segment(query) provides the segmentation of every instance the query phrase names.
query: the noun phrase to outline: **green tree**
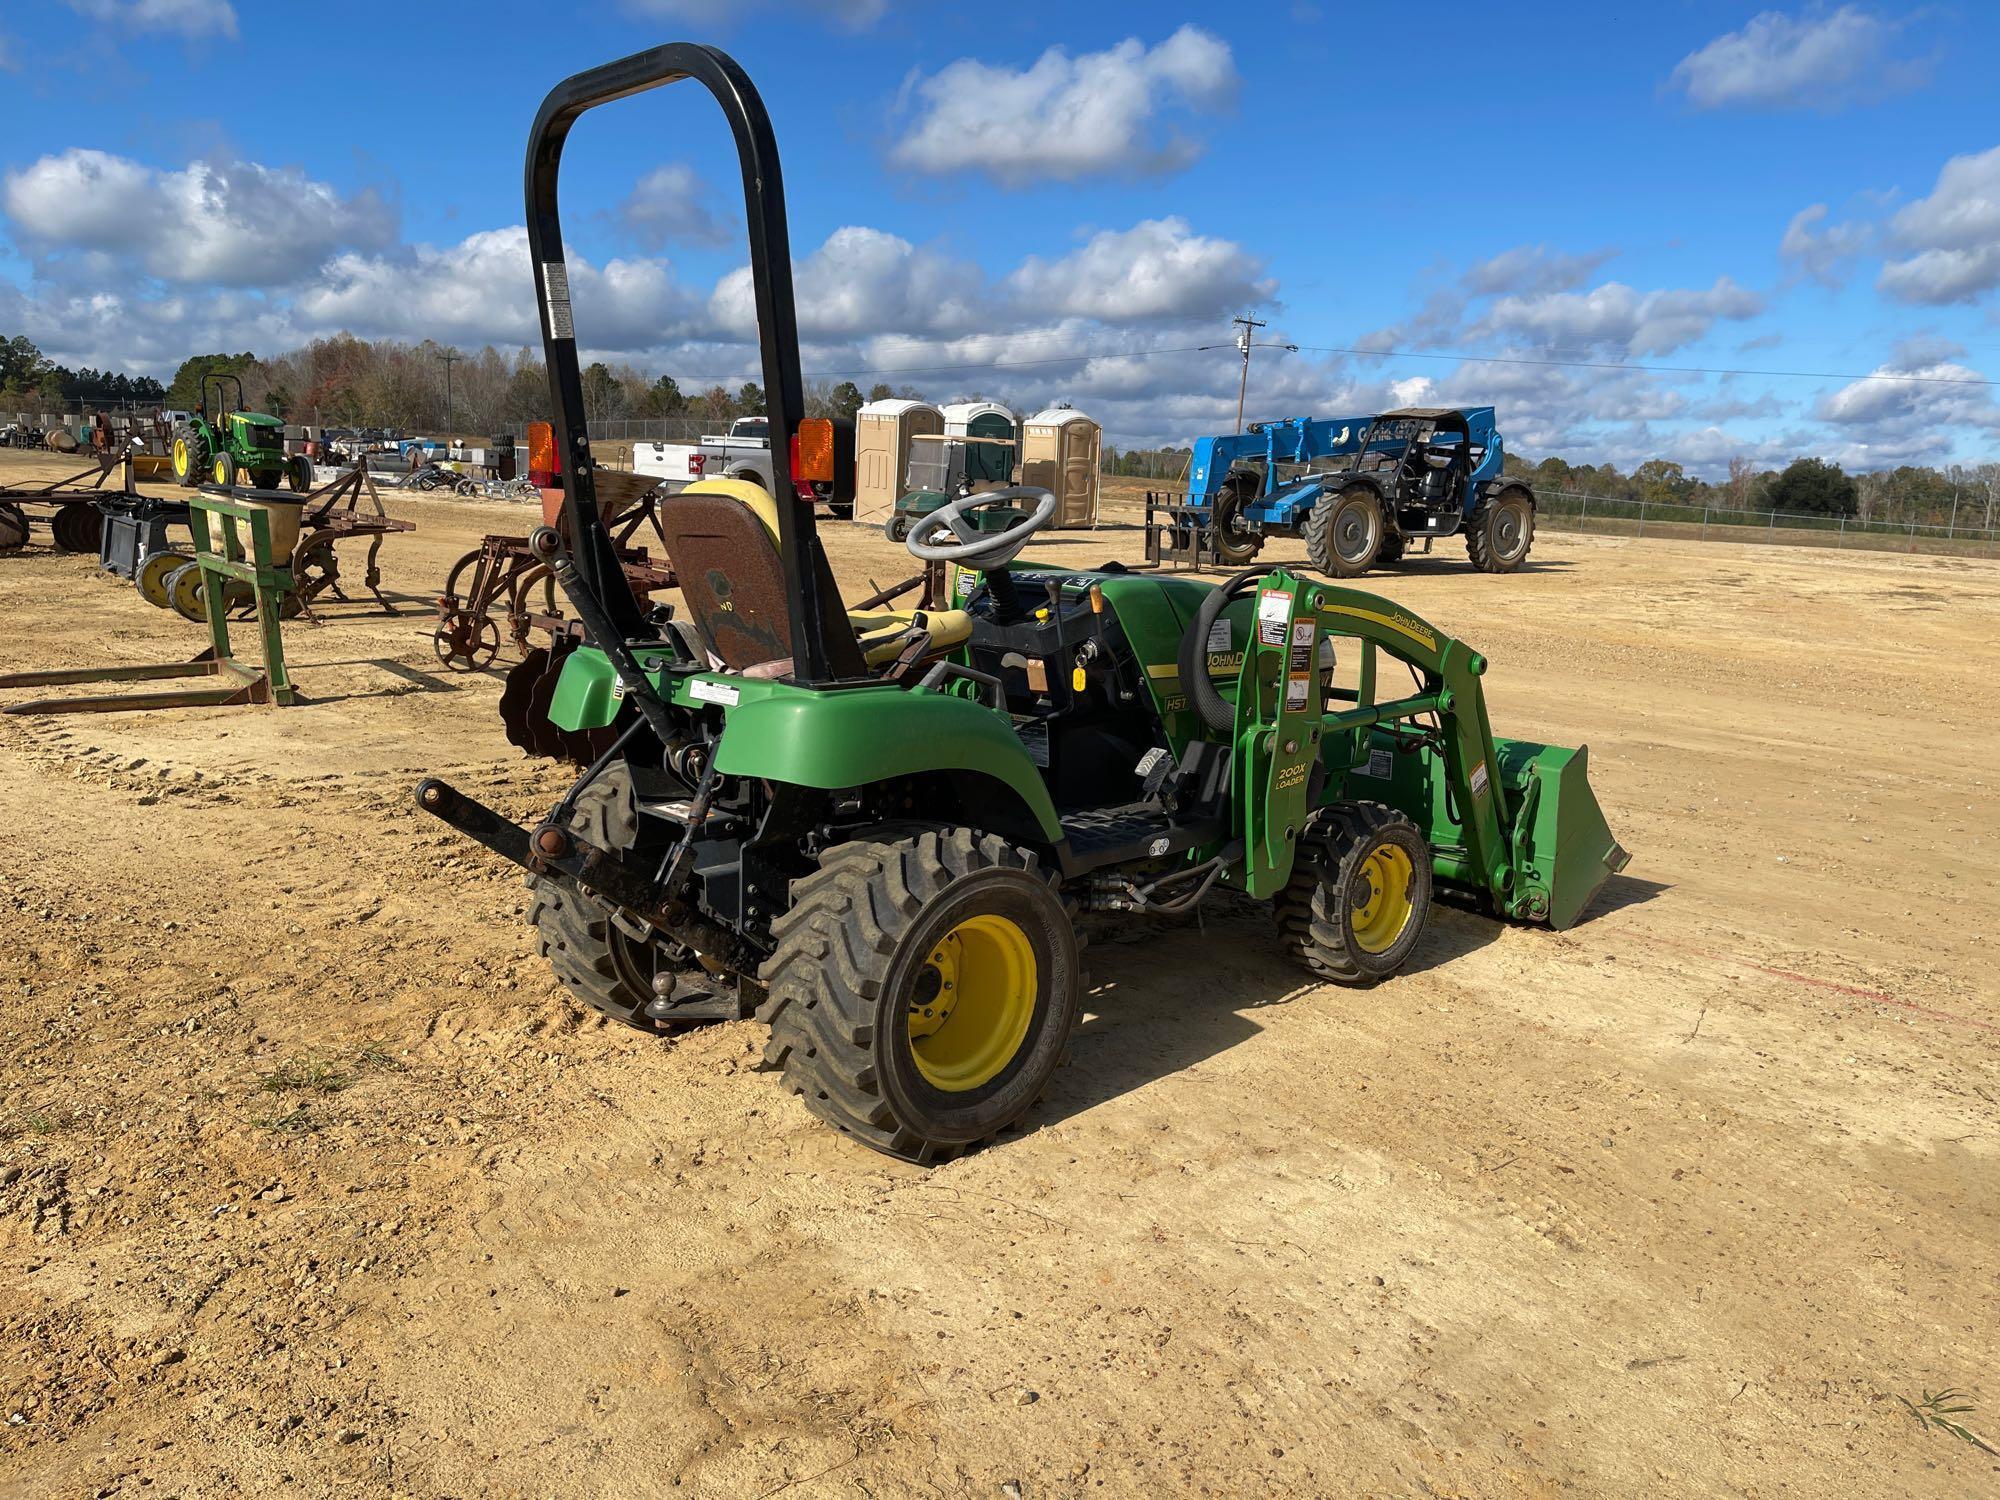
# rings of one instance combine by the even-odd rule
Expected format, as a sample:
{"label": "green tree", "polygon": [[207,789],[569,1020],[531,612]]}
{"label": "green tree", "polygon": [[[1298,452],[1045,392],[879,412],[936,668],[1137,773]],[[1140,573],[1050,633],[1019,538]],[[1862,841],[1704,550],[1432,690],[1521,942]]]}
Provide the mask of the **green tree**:
{"label": "green tree", "polygon": [[755,415],[765,412],[765,394],[756,383],[745,382],[736,396],[736,401],[743,415]]}
{"label": "green tree", "polygon": [[852,381],[846,381],[837,385],[830,394],[834,416],[852,421],[864,401],[863,393]]}
{"label": "green tree", "polygon": [[681,414],[688,402],[673,377],[661,374],[653,383],[647,392],[646,403],[651,415],[669,417]]}
{"label": "green tree", "polygon": [[255,355],[248,351],[233,355],[221,353],[191,356],[182,362],[167,390],[165,404],[174,408],[192,410],[199,404],[201,379],[208,374],[240,375],[257,361]]}
{"label": "green tree", "polygon": [[0,385],[22,391],[32,388],[37,383],[44,366],[44,358],[39,348],[24,335],[16,335],[10,338],[0,339]]}
{"label": "green tree", "polygon": [[626,403],[626,393],[615,372],[602,362],[594,362],[582,371],[581,384],[586,421],[596,423],[624,416]]}
{"label": "green tree", "polygon": [[1798,458],[1772,482],[1767,491],[1768,503],[1773,510],[1832,516],[1854,516],[1858,508],[1858,491],[1855,481],[1837,465],[1817,458]]}
{"label": "green tree", "polygon": [[894,393],[892,387],[885,383],[878,382],[870,387],[867,396],[867,401],[871,403],[888,399],[892,397]]}
{"label": "green tree", "polygon": [[1661,459],[1653,459],[1640,464],[1631,478],[1641,500],[1653,503],[1683,503],[1695,487],[1679,463]]}

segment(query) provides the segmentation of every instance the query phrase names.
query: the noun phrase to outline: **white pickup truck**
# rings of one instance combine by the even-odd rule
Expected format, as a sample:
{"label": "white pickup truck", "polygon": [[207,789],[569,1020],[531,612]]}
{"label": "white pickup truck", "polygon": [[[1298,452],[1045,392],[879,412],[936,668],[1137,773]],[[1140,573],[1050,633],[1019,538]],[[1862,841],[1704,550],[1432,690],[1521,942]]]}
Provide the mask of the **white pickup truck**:
{"label": "white pickup truck", "polygon": [[676,493],[697,479],[723,477],[753,481],[769,492],[774,484],[769,445],[769,422],[764,416],[735,418],[726,435],[704,436],[694,444],[642,441],[635,444],[634,469],[639,473],[660,478],[667,493]]}

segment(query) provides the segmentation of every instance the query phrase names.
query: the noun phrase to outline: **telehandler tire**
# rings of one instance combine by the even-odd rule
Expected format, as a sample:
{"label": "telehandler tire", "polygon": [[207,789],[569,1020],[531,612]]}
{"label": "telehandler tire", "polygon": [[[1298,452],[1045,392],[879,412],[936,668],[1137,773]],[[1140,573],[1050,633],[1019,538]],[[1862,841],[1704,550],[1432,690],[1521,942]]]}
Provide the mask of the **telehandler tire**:
{"label": "telehandler tire", "polygon": [[1366,573],[1379,554],[1386,529],[1379,496],[1367,486],[1355,485],[1335,496],[1331,502],[1314,505],[1301,529],[1313,568],[1329,576],[1339,578],[1356,577]]}
{"label": "telehandler tire", "polygon": [[1431,855],[1421,832],[1407,816],[1379,803],[1355,801],[1332,804],[1313,815],[1299,838],[1291,878],[1273,905],[1286,952],[1316,977],[1349,986],[1371,986],[1399,970],[1421,937],[1432,899]]}
{"label": "telehandler tire", "polygon": [[[529,918],[538,933],[540,954],[548,960],[555,975],[575,999],[615,1021],[651,1032],[660,1029],[643,1012],[656,997],[652,982],[659,956],[656,945],[633,938],[613,920],[613,908],[594,894],[559,876],[529,875],[527,882],[531,895]],[[571,825],[582,839],[598,847],[622,851],[637,841],[638,817],[629,769],[615,763],[587,787],[576,802]]]}
{"label": "telehandler tire", "polygon": [[1481,500],[1467,520],[1466,540],[1469,557],[1475,567],[1488,573],[1510,573],[1517,570],[1528,557],[1534,534],[1535,512],[1531,496],[1524,489],[1512,488]]}
{"label": "telehandler tire", "polygon": [[1212,543],[1217,560],[1225,566],[1239,567],[1254,558],[1262,548],[1264,538],[1260,533],[1236,531],[1231,523],[1261,488],[1261,476],[1251,471],[1237,470],[1225,480],[1217,495],[1211,514]]}
{"label": "telehandler tire", "polygon": [[881,1152],[925,1165],[951,1159],[1017,1121],[1033,1107],[1067,1052],[1084,988],[1078,938],[1069,912],[1034,854],[966,828],[940,828],[886,841],[854,841],[830,849],[817,872],[792,884],[793,907],[772,926],[778,946],[761,971],[768,997],[759,1014],[772,1027],[764,1062],[816,1117]]}

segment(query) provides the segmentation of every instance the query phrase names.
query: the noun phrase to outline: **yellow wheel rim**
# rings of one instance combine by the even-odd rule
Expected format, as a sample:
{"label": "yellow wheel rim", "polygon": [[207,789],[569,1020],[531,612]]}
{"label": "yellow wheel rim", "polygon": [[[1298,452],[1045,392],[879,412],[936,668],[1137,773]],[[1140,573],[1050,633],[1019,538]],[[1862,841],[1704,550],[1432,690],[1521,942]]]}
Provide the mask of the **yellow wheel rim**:
{"label": "yellow wheel rim", "polygon": [[190,471],[190,458],[186,441],[177,437],[172,446],[172,466],[176,477],[185,478]]}
{"label": "yellow wheel rim", "polygon": [[1356,943],[1363,951],[1377,955],[1389,949],[1403,934],[1413,914],[1410,892],[1413,868],[1409,855],[1398,845],[1385,842],[1377,845],[1358,868],[1352,893],[1352,927]]}
{"label": "yellow wheel rim", "polygon": [[214,462],[212,471],[215,482],[226,487],[230,482],[231,476],[229,462],[226,456],[218,456]]}
{"label": "yellow wheel rim", "polygon": [[1003,1071],[1018,1052],[1031,1024],[1039,986],[1035,952],[1026,932],[1009,918],[989,914],[967,918],[936,943],[918,974],[908,1013],[908,1030],[913,1059],[925,1082],[944,1092],[964,1092],[983,1086]]}

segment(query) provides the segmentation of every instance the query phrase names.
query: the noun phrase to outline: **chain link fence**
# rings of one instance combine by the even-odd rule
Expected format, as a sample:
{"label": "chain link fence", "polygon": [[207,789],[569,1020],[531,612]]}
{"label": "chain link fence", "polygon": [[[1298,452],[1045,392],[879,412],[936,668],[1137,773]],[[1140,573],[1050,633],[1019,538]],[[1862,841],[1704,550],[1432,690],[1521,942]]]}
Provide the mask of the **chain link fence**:
{"label": "chain link fence", "polygon": [[1537,524],[1546,529],[1644,537],[1928,553],[2000,558],[2000,528],[1956,524],[1940,525],[1767,511],[1747,511],[1709,506],[1660,503],[1537,489]]}

